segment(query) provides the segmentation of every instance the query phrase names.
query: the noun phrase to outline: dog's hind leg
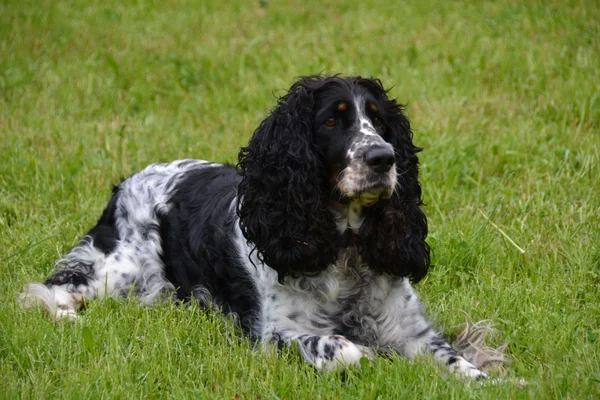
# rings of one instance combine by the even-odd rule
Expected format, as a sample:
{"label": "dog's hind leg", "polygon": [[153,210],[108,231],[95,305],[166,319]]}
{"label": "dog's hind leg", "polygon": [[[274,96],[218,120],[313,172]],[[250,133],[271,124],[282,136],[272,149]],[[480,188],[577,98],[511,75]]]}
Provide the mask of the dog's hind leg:
{"label": "dog's hind leg", "polygon": [[77,316],[76,311],[81,305],[84,298],[90,299],[96,296],[97,292],[96,288],[98,284],[95,274],[95,270],[106,261],[106,255],[94,246],[91,238],[86,236],[81,243],[72,249],[64,259],[58,261],[56,272],[43,283],[32,283],[27,285],[20,297],[25,307],[39,306],[49,314],[51,318],[58,320],[75,320]]}
{"label": "dog's hind leg", "polygon": [[65,257],[57,262],[56,269],[52,276],[43,283],[33,283],[26,286],[20,298],[25,307],[39,306],[49,314],[51,318],[58,320],[64,319],[73,320],[77,318],[76,310],[79,309],[84,299],[92,299],[98,295],[98,289],[100,285],[98,273],[107,262],[110,257],[114,257],[114,253],[119,241],[119,236],[115,221],[118,197],[118,188],[115,188],[109,202],[97,224],[83,237],[79,244],[70,250]]}
{"label": "dog's hind leg", "polygon": [[81,305],[82,301],[105,296],[124,297],[133,292],[140,297],[141,303],[150,304],[162,298],[171,296],[176,289],[164,276],[159,219],[159,213],[168,209],[166,202],[168,198],[167,186],[173,183],[177,174],[183,171],[179,164],[151,166],[141,173],[132,176],[113,189],[113,195],[98,222],[76,246],[61,260],[57,263],[57,268],[53,275],[43,283],[34,283],[27,286],[21,298],[25,306],[40,305],[55,319],[77,319],[76,311]]}
{"label": "dog's hind leg", "polygon": [[73,320],[77,318],[76,311],[84,300],[91,300],[98,297],[127,297],[130,293],[139,296],[142,303],[151,304],[162,298],[167,298],[173,294],[175,289],[163,276],[159,255],[151,243],[147,242],[133,243],[129,241],[119,241],[107,254],[96,246],[90,236],[86,236],[82,241],[57,263],[57,268],[53,275],[43,283],[33,283],[26,286],[20,298],[26,307],[41,306],[52,318]]}

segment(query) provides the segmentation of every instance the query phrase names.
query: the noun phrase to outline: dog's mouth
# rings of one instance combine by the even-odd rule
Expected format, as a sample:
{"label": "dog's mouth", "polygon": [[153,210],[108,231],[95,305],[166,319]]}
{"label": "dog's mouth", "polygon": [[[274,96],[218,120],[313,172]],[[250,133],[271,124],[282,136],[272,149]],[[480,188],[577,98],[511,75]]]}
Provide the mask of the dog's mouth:
{"label": "dog's mouth", "polygon": [[383,183],[379,182],[361,190],[350,194],[345,194],[337,188],[333,191],[333,197],[336,204],[343,205],[351,203],[356,203],[364,207],[371,207],[382,200],[386,200],[392,197],[394,189],[390,186]]}
{"label": "dog's mouth", "polygon": [[353,202],[365,207],[371,207],[380,201],[388,199],[392,196],[397,183],[395,168],[385,174],[361,173],[356,173],[355,169],[360,169],[359,167],[351,168],[349,167],[341,173],[335,174],[335,177],[341,179],[333,181],[333,185],[332,195],[336,203],[341,205]]}
{"label": "dog's mouth", "polygon": [[366,207],[370,207],[374,205],[379,201],[383,199],[389,199],[393,193],[393,189],[388,186],[380,184],[370,188],[366,189],[359,194],[356,198],[357,202],[362,206]]}

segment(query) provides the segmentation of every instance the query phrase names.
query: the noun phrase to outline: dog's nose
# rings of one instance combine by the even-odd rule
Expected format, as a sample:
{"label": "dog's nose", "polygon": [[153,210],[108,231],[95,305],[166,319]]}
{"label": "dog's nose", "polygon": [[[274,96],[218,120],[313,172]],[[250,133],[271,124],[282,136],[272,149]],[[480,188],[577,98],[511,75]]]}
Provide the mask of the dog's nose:
{"label": "dog's nose", "polygon": [[379,173],[384,173],[390,170],[390,168],[394,165],[395,161],[395,157],[394,152],[392,149],[384,147],[378,147],[368,151],[365,156],[365,160],[367,164],[374,172]]}

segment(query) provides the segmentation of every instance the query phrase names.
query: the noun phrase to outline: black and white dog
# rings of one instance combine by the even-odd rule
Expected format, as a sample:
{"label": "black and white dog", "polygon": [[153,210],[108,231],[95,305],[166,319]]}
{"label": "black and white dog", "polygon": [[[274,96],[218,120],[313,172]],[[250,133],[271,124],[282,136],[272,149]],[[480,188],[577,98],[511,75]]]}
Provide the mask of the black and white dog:
{"label": "black and white dog", "polygon": [[418,179],[418,161],[409,122],[399,105],[376,79],[311,76],[298,80],[254,133],[248,145],[240,150],[238,167],[191,159],[151,165],[118,185],[96,226],[59,262],[55,273],[44,284],[30,283],[21,297],[26,304],[42,304],[55,319],[77,319],[76,311],[84,299],[135,294],[148,305],[162,298],[193,299],[219,307],[226,314],[235,313],[245,331],[262,342],[289,345],[295,341],[303,357],[318,369],[331,370],[341,365],[356,365],[363,356],[371,357],[377,352],[396,352],[411,358],[425,350],[460,374],[475,378],[487,376],[462,356],[430,326],[411,284],[426,276],[429,263],[426,217],[422,211],[421,189]]}

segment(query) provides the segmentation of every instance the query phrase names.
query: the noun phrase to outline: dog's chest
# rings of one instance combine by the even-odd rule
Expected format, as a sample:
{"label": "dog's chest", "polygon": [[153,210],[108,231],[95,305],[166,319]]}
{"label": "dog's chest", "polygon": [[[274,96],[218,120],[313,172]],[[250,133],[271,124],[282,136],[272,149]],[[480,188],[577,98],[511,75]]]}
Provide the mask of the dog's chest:
{"label": "dog's chest", "polygon": [[391,290],[391,278],[384,274],[374,273],[360,258],[355,248],[347,248],[341,252],[337,262],[317,276],[291,279],[285,283],[289,296],[301,301],[293,301],[294,307],[292,314],[312,327],[321,327],[332,333],[339,333],[361,342],[368,342],[377,338],[376,321]]}

